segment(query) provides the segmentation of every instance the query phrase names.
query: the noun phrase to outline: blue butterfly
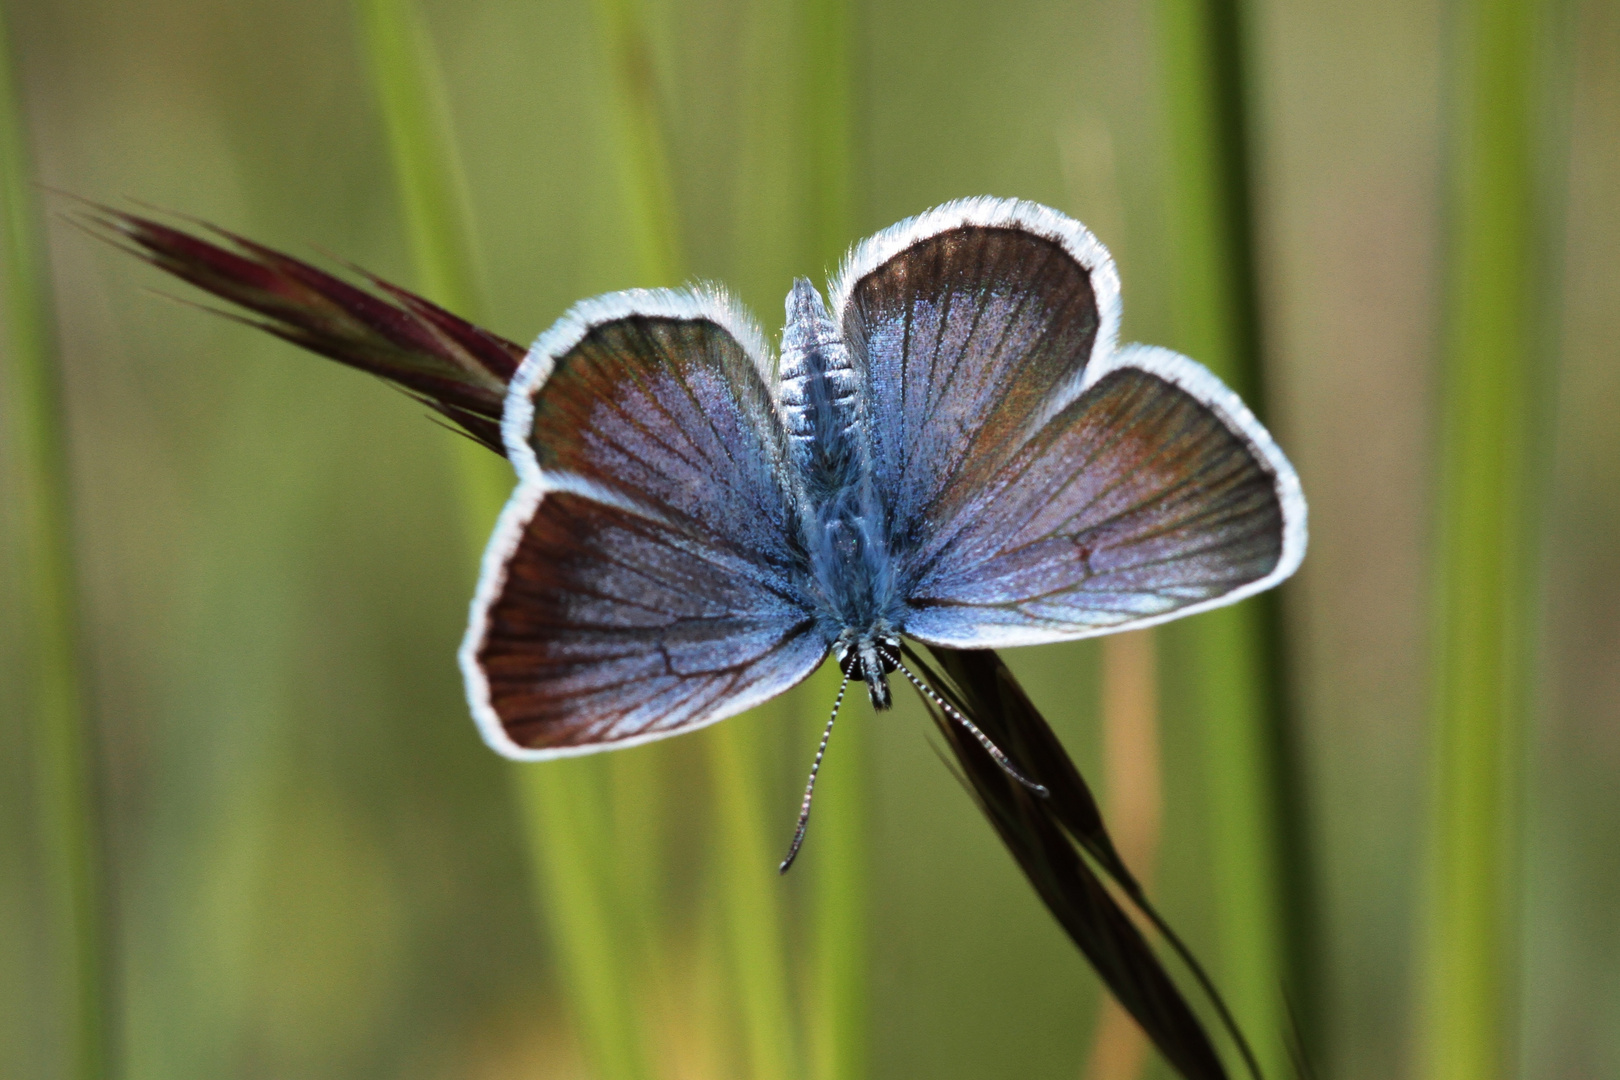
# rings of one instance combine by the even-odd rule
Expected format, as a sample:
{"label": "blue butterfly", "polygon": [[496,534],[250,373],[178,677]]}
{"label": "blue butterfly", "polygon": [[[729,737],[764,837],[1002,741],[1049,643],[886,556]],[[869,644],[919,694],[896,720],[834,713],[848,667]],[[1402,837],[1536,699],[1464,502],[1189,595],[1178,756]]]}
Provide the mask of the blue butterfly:
{"label": "blue butterfly", "polygon": [[[779,365],[749,315],[717,289],[629,290],[580,302],[537,340],[509,386],[501,433],[520,480],[488,546],[460,657],[472,711],[487,743],[509,758],[538,760],[628,746],[702,727],[766,701],[806,678],[830,653],[880,710],[890,707],[889,675],[897,670],[930,693],[900,662],[901,637],[950,648],[994,648],[1070,640],[1145,626],[1233,602],[1275,585],[1297,569],[1306,547],[1306,506],[1295,471],[1250,410],[1202,365],[1162,348],[1118,344],[1119,281],[1109,252],[1077,221],[1031,202],[979,198],[947,203],[857,244],[831,287],[831,308],[804,278],[790,291]],[[1018,777],[965,716],[955,714]]]}

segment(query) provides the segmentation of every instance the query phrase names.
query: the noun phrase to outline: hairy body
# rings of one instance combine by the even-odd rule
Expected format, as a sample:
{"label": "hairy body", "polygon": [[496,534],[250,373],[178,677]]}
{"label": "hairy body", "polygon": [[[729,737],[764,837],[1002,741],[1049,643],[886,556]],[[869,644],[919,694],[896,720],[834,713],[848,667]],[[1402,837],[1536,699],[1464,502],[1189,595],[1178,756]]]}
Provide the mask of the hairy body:
{"label": "hairy body", "polygon": [[817,613],[818,624],[847,676],[865,682],[874,707],[884,710],[892,705],[886,674],[895,670],[901,602],[888,549],[887,518],[874,487],[866,418],[861,413],[858,377],[846,344],[816,288],[800,277],[788,297],[780,373],[780,400],[794,471],[800,481],[796,492],[800,535],[806,557],[806,594]]}

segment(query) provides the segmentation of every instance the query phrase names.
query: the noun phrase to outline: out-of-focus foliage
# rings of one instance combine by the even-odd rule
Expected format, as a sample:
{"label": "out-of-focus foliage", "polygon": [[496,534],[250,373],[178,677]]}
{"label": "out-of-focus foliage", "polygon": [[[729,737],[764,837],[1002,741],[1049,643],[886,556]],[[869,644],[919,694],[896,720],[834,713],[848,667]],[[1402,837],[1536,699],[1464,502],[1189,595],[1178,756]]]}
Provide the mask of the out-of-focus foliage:
{"label": "out-of-focus foliage", "polygon": [[[538,941],[504,768],[475,738],[452,663],[471,579],[445,433],[408,400],[273,340],[148,295],[162,280],[66,227],[51,228],[94,700],[105,756],[124,1049],[132,1078],[583,1076],[546,944]],[[1304,673],[1304,719],[1330,969],[1325,1076],[1409,1076],[1425,755],[1426,653],[1440,207],[1442,5],[1255,5],[1262,255],[1276,427],[1312,499],[1313,551],[1286,601]],[[1560,340],[1538,595],[1542,677],[1530,772],[1522,1057],[1532,1078],[1620,1072],[1619,846],[1620,673],[1620,308],[1620,23],[1611,4],[1573,0],[1555,47],[1567,53],[1569,161],[1548,163],[1564,215],[1554,259],[1562,296],[1548,320]],[[412,286],[409,257],[350,5],[336,0],[14,0],[7,9],[42,181],[104,202],[131,196],[194,214],[298,255],[318,247]],[[1040,199],[1096,228],[1122,264],[1126,338],[1170,342],[1161,91],[1151,4],[889,2],[855,12],[856,237],[947,198],[986,192]],[[873,1076],[1076,1076],[1085,1060],[1097,995],[1094,980],[927,744],[927,718],[910,699],[872,725]],[[513,341],[530,340],[578,297],[635,284],[636,248],[618,198],[607,92],[588,4],[425,3],[444,64],[488,278],[490,326]],[[780,4],[649,0],[686,258],[696,274],[729,282],[774,331],[786,285],[814,244],[790,125],[801,89],[780,75],[799,29]],[[685,740],[660,831],[671,869],[669,962],[686,973],[660,1056],[671,1078],[735,1076],[735,1017],[712,1015],[726,978],[695,872],[712,832],[698,747]],[[24,755],[0,751],[0,1075],[52,1076],[55,1039]],[[1212,959],[1206,795],[1198,732],[1177,711],[1188,689],[1173,650],[1165,655],[1166,834],[1154,894],[1197,951]],[[1097,776],[1095,647],[1077,644],[1005,656],[1090,776]],[[18,639],[11,464],[0,460],[0,747],[23,746]],[[745,717],[769,762],[763,798],[788,832],[822,710],[793,725]]]}

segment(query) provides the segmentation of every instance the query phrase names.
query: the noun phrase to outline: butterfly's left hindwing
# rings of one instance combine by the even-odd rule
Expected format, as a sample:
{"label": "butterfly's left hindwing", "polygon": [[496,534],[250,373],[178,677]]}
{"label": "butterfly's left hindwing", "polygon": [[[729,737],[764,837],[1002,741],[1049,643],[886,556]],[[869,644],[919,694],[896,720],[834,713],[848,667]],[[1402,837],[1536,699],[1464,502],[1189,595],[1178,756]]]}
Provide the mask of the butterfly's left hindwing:
{"label": "butterfly's left hindwing", "polygon": [[565,491],[542,494],[504,566],[500,589],[483,611],[484,634],[474,653],[490,709],[506,742],[535,756],[616,746],[677,733],[732,714],[781,692],[815,668],[827,651],[825,642],[800,606],[768,587],[720,547],[652,518]]}
{"label": "butterfly's left hindwing", "polygon": [[799,591],[791,496],[783,478],[785,438],[762,374],[762,347],[747,321],[717,295],[658,292],[618,294],[581,305],[535,345],[508,398],[503,432],[522,481],[492,540],[461,659],[485,739],[511,757],[545,757],[619,746],[677,733],[735,714],[790,687],[819,665],[827,648]]}

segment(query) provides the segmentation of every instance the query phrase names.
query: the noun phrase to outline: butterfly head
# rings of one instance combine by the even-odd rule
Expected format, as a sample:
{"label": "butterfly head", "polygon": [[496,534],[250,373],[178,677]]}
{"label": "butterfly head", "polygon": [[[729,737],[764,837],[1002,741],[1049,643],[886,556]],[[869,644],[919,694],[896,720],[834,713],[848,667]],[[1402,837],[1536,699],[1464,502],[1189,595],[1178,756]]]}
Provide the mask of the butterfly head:
{"label": "butterfly head", "polygon": [[857,636],[850,634],[840,638],[833,648],[843,674],[851,680],[865,682],[874,708],[884,711],[893,705],[886,675],[897,669],[899,662],[899,638],[888,634]]}

